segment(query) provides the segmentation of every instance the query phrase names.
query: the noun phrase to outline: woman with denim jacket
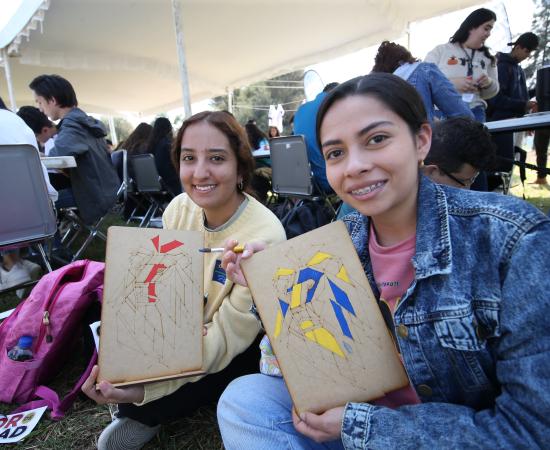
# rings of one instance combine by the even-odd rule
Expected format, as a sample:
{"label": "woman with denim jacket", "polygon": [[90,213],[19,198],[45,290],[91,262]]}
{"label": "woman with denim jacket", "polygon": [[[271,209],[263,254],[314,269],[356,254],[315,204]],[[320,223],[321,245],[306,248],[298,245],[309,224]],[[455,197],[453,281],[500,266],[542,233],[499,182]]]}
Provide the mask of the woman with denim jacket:
{"label": "woman with denim jacket", "polygon": [[436,106],[444,118],[456,117],[460,116],[474,118],[473,114],[453,85],[435,64],[422,62],[413,57],[411,53],[404,47],[393,42],[383,41],[379,47],[375,59],[375,64],[372,71],[377,72],[393,73],[405,80],[415,87],[422,99],[426,110],[429,122],[433,124]]}
{"label": "woman with denim jacket", "polygon": [[[306,413],[296,416],[282,377],[254,374],[232,381],[218,403],[219,424],[226,449],[251,448],[271,449],[290,448],[403,449],[436,448],[455,449],[485,448],[514,449],[547,447],[550,429],[550,332],[544,317],[550,308],[550,278],[543,267],[531,263],[548,256],[550,249],[550,220],[534,208],[519,199],[491,193],[473,192],[435,184],[419,175],[419,168],[430,147],[431,132],[421,98],[409,84],[392,74],[373,74],[347,81],[330,93],[320,108],[316,122],[329,182],[338,195],[358,211],[344,220],[375,295],[387,299],[387,272],[398,271],[405,282],[392,308],[398,346],[416,398],[402,395],[400,405],[384,406],[384,402],[348,403],[320,414]],[[261,244],[249,244],[243,256],[234,254],[228,241],[222,263],[231,279],[245,284],[238,264],[239,259],[261,249]],[[382,261],[381,254],[392,258],[390,266]],[[276,374],[276,361],[271,359],[270,369]]]}

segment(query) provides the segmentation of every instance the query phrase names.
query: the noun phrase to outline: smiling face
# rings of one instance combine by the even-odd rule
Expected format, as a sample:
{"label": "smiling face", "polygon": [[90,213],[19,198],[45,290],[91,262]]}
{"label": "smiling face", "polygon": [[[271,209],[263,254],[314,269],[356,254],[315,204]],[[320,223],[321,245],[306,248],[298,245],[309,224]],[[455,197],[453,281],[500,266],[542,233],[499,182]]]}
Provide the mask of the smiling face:
{"label": "smiling face", "polygon": [[418,166],[428,152],[431,140],[431,130],[429,125],[424,124],[417,135],[413,136],[407,123],[384,104],[372,96],[354,95],[336,101],[327,112],[320,128],[320,139],[325,160],[328,181],[340,198],[363,214],[371,217],[375,226],[379,222],[402,224],[409,228],[416,223],[416,199],[418,187]]}
{"label": "smiling face", "polygon": [[467,47],[473,49],[477,49],[481,48],[489,37],[495,23],[495,19],[490,21],[486,22],[475,28],[472,28],[469,33],[468,38],[464,44]]}
{"label": "smiling face", "polygon": [[180,168],[179,175],[185,191],[195,203],[204,210],[208,226],[212,228],[220,226],[229,220],[243,200],[243,195],[237,189],[237,185],[241,180],[238,174],[237,159],[226,136],[218,129],[205,121],[201,121],[188,126],[183,135],[181,143]]}

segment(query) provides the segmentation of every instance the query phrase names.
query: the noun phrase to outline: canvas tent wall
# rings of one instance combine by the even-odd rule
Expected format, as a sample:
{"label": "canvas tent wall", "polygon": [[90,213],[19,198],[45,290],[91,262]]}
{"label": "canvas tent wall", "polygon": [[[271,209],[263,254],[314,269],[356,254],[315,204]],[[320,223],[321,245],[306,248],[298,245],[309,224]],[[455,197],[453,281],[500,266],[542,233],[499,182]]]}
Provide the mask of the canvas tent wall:
{"label": "canvas tent wall", "polygon": [[[194,102],[225,93],[229,89],[242,86],[353,51],[402,34],[408,22],[433,16],[479,3],[469,0],[282,0],[175,0],[181,3],[183,36],[189,81],[190,100]],[[20,43],[16,53],[9,60],[17,105],[32,104],[33,100],[27,85],[34,76],[44,73],[57,73],[67,78],[74,84],[81,104],[85,110],[103,113],[127,111],[151,114],[182,106],[181,85],[171,0],[50,0],[43,22],[43,33],[36,30]],[[7,98],[5,76],[1,74],[0,96]]]}

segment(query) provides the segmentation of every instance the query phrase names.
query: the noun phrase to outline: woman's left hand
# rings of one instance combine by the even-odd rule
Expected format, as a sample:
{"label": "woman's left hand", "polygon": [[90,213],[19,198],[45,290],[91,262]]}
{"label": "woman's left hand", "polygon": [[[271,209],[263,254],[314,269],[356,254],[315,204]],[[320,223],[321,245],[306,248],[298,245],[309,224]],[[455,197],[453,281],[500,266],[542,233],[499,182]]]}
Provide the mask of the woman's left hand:
{"label": "woman's left hand", "polygon": [[487,75],[484,74],[480,76],[476,81],[477,87],[478,85],[480,89],[484,89],[490,86],[490,85],[492,81]]}
{"label": "woman's left hand", "polygon": [[328,441],[339,439],[340,435],[344,411],[345,407],[336,407],[328,410],[322,414],[318,415],[310,412],[306,412],[298,416],[293,407],[292,415],[294,426],[297,431],[318,443]]}

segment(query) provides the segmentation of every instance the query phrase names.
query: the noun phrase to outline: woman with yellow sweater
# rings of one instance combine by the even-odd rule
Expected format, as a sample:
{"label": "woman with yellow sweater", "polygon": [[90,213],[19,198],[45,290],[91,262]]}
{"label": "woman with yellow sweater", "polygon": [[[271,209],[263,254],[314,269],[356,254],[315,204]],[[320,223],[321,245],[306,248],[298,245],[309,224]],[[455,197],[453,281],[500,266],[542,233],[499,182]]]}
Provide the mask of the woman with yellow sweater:
{"label": "woman with yellow sweater", "polygon": [[[161,424],[193,413],[198,407],[218,399],[227,384],[233,379],[241,375],[258,371],[259,351],[255,343],[261,325],[251,310],[252,298],[249,290],[230,281],[221,266],[221,254],[206,253],[204,259],[204,357],[206,376],[153,383],[122,388],[116,388],[106,382],[100,382],[97,391],[94,387],[97,371],[95,367],[82,390],[97,403],[118,403],[119,409],[117,417],[102,433],[98,441],[98,449],[139,449],[158,432]],[[213,112],[207,111],[195,115],[185,121],[177,135],[172,152],[173,162],[177,169],[185,192],[176,197],[168,206],[163,216],[164,227],[168,229],[197,230],[204,232],[205,247],[222,247],[229,238],[242,242],[264,240],[271,244],[285,240],[284,230],[276,216],[248,193],[254,163],[245,132],[232,115],[226,112]]]}

